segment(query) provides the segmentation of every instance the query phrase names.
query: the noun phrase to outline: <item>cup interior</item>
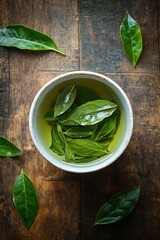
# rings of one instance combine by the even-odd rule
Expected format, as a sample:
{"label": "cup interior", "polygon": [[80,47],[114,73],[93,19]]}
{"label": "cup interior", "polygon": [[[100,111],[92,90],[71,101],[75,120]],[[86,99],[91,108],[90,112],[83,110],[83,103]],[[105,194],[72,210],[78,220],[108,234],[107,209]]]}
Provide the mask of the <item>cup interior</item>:
{"label": "cup interior", "polygon": [[[120,86],[115,83],[114,81],[107,77],[100,74],[89,72],[79,71],[77,72],[73,72],[61,75],[53,79],[43,86],[40,90],[35,97],[31,106],[29,120],[29,124],[31,136],[35,145],[40,153],[44,157],[54,165],[62,169],[67,171],[80,173],[87,172],[95,171],[105,167],[109,165],[117,159],[123,152],[126,148],[130,140],[132,133],[133,123],[133,119],[132,108],[128,98]],[[48,123],[44,118],[44,114],[52,107],[55,101],[56,97],[63,88],[74,83],[75,83],[79,86],[87,87],[96,92],[102,99],[113,100],[117,103],[120,109],[120,119],[118,127],[115,135],[109,147],[109,154],[96,160],[92,162],[80,164],[81,163],[67,163],[63,161],[63,157],[59,156],[50,150],[49,148],[51,144],[51,127]]]}

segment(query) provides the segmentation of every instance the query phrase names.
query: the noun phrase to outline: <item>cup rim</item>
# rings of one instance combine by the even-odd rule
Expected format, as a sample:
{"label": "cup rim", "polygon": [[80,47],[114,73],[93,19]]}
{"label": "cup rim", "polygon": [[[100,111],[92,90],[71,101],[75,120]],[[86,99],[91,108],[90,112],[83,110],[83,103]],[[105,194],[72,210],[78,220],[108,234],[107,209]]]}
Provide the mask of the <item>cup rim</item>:
{"label": "cup rim", "polygon": [[[118,84],[108,77],[102,74],[90,71],[72,71],[70,72],[64,73],[57,76],[52,79],[43,86],[42,87],[37,93],[34,98],[31,105],[29,115],[29,129],[32,140],[35,146],[40,153],[44,158],[50,162],[55,166],[61,169],[69,172],[80,173],[84,173],[93,172],[99,170],[108,166],[119,158],[125,150],[129,143],[132,135],[133,127],[133,112],[131,104],[126,94],[123,90]],[[100,160],[95,161],[91,164],[87,165],[88,164],[77,164],[69,164],[63,161],[54,161],[53,156],[51,159],[51,155],[48,152],[43,149],[41,149],[41,147],[35,135],[34,126],[34,116],[36,108],[38,101],[42,95],[45,97],[53,83],[55,83],[55,86],[59,84],[61,78],[62,82],[64,78],[69,76],[76,77],[78,74],[78,77],[86,75],[87,76],[91,78],[94,77],[98,77],[96,78],[107,80],[107,84],[105,84],[118,92],[119,92],[124,101],[127,108],[127,113],[129,120],[127,135],[124,140],[123,143],[117,150],[114,154],[109,155],[105,156],[106,160],[101,162]]]}

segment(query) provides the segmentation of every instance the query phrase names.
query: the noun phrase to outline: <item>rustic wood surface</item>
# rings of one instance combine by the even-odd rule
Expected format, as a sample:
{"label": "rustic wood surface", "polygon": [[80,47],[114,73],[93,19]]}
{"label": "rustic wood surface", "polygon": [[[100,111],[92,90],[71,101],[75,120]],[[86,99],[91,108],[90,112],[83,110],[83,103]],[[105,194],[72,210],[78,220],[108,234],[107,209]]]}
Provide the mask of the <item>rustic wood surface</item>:
{"label": "rustic wood surface", "polygon": [[[41,240],[105,240],[160,240],[160,234],[160,127],[160,27],[160,0],[44,0],[0,0],[0,27],[21,23],[37,29],[53,37],[60,48],[66,52],[66,58],[54,52],[35,53],[0,47],[0,134],[12,141],[25,151],[21,157],[11,158],[0,158],[0,240],[26,240],[30,239]],[[132,104],[134,113],[134,126],[133,135],[130,143],[123,155],[112,165],[102,170],[87,174],[76,174],[65,172],[55,167],[42,157],[35,148],[29,134],[28,121],[29,110],[33,99],[38,90],[51,79],[59,74],[76,70],[88,70],[98,72],[110,77],[122,87],[127,94]],[[128,218],[118,223],[106,226],[92,227],[98,209],[113,194],[126,188],[131,187],[141,185],[141,193],[140,200],[136,208]],[[39,197],[39,211],[34,223],[28,232],[12,204],[12,191],[13,185],[22,168],[27,173],[34,183],[37,189]],[[136,68],[133,67],[123,51],[119,35],[119,27],[125,15],[126,9],[136,19],[141,27],[144,41],[144,49]]]}

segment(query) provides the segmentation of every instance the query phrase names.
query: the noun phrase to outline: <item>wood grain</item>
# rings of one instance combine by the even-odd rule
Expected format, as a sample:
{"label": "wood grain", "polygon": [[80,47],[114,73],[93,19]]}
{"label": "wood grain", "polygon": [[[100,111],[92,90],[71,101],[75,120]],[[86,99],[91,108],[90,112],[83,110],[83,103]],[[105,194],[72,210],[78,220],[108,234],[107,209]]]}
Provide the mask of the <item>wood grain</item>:
{"label": "wood grain", "polygon": [[[102,240],[106,239],[111,240],[142,240],[159,240],[160,232],[159,224],[160,220],[159,208],[160,202],[160,166],[159,157],[160,143],[159,139],[160,121],[160,70],[159,66],[160,54],[160,31],[159,27],[160,19],[160,6],[159,1],[143,0],[128,1],[124,0],[84,0],[80,1],[74,0],[48,0],[44,1],[40,0],[13,0],[1,0],[0,17],[0,27],[19,23],[24,24],[50,35],[61,49],[66,52],[66,58],[54,52],[40,53],[22,51],[15,49],[0,48],[0,134],[6,137],[25,151],[21,157],[11,158],[0,158],[0,240],[28,240],[32,239],[41,240],[70,240]],[[111,78],[121,86],[129,97],[133,108],[134,118],[134,126],[132,139],[126,150],[115,163],[100,171],[86,174],[76,174],[65,172],[55,167],[42,157],[35,148],[29,134],[28,119],[29,110],[33,99],[38,90],[46,83],[59,74],[74,70],[89,70],[99,72]],[[92,227],[97,212],[101,205],[106,202],[111,195],[126,188],[141,185],[141,193],[140,200],[136,208],[128,218],[118,223],[107,226]],[[25,227],[22,221],[18,215],[12,202],[12,191],[13,185],[22,168],[29,176],[35,185],[39,196],[39,212],[29,232]],[[124,54],[119,36],[119,27],[127,9],[136,20],[137,20],[142,30],[144,42],[144,50],[135,69]]]}

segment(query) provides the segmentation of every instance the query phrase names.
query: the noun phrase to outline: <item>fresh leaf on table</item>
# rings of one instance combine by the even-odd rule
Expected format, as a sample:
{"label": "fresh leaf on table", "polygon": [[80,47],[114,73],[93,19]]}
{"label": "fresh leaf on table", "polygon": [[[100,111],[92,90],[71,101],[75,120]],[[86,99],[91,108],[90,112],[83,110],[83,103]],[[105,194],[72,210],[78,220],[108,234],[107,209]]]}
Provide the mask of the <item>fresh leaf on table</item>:
{"label": "fresh leaf on table", "polygon": [[117,109],[117,105],[114,103],[107,100],[103,100],[99,99],[100,100],[96,100],[90,101],[78,107],[74,110],[73,111],[66,120],[62,121],[62,124],[66,125],[70,125],[71,123],[76,125],[77,124],[84,126],[94,125],[94,124],[98,123],[104,119],[108,117]]}
{"label": "fresh leaf on table", "polygon": [[54,41],[48,36],[38,31],[23,25],[11,25],[0,29],[0,46],[11,47],[15,47],[20,49],[31,50],[33,51],[38,50],[38,51],[43,50],[52,50],[59,53],[63,55],[65,55],[65,53],[59,49]]}
{"label": "fresh leaf on table", "polygon": [[128,12],[127,12],[125,17],[121,24],[120,29],[120,35],[122,42],[124,50],[127,55],[135,67],[138,60],[141,54],[143,47],[143,42],[142,37],[141,30],[137,22],[130,16]]}
{"label": "fresh leaf on table", "polygon": [[54,108],[54,117],[58,116],[64,113],[70,108],[74,101],[76,97],[76,94],[77,90],[75,84],[73,85],[71,85],[65,88],[64,89],[58,96],[56,100],[56,102]]}
{"label": "fresh leaf on table", "polygon": [[108,152],[108,151],[105,147],[105,146],[97,142],[89,140],[90,139],[68,139],[67,142],[71,150],[77,155],[83,157],[99,157],[107,154]]}
{"label": "fresh leaf on table", "polygon": [[38,199],[37,195],[36,190],[32,182],[23,170],[21,170],[21,172],[16,181],[13,187],[13,202],[19,214],[23,220],[27,228],[28,229],[29,229],[33,222],[37,214],[38,210]]}
{"label": "fresh leaf on table", "polygon": [[135,207],[139,199],[140,195],[140,187],[133,187],[135,188],[128,189],[122,192],[120,192],[113,196],[108,200],[108,202],[103,205],[102,205],[97,214],[94,225],[98,225],[107,224],[113,223],[123,219],[129,215]]}
{"label": "fresh leaf on table", "polygon": [[9,141],[5,138],[1,136],[0,137],[0,156],[3,157],[13,157],[17,156],[22,155],[23,152],[16,146],[11,142]]}

